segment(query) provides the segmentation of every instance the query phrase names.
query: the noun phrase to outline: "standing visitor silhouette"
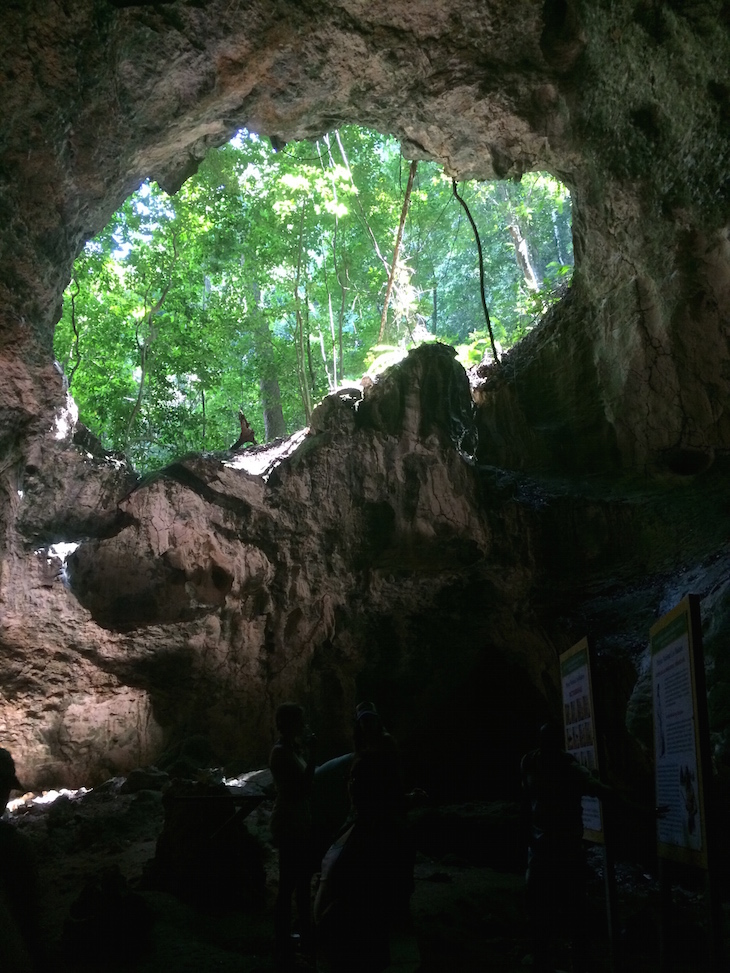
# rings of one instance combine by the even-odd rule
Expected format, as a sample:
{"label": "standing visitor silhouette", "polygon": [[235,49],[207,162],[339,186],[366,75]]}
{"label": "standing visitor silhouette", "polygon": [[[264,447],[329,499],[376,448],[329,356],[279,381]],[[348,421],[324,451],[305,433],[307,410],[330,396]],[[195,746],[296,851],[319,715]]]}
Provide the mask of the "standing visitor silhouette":
{"label": "standing visitor silhouette", "polygon": [[279,850],[279,886],[275,907],[275,961],[277,973],[282,973],[289,968],[293,953],[293,943],[291,935],[292,897],[296,900],[298,925],[302,949],[305,954],[311,954],[314,950],[311,913],[311,882],[315,867],[313,855],[310,795],[315,767],[314,752],[315,739],[306,726],[303,708],[296,703],[283,703],[277,708],[275,720],[279,736],[270,754],[269,763],[277,792],[271,819],[272,837]]}
{"label": "standing visitor silhouette", "polygon": [[539,748],[524,755],[521,764],[523,793],[529,805],[530,821],[527,875],[527,904],[534,960],[533,973],[552,973],[553,967],[550,963],[551,946],[556,935],[565,933],[571,941],[573,973],[585,973],[587,957],[586,920],[586,866],[583,847],[582,797],[588,795],[605,799],[613,790],[597,779],[570,754],[563,749],[563,731],[551,722],[539,728]]}

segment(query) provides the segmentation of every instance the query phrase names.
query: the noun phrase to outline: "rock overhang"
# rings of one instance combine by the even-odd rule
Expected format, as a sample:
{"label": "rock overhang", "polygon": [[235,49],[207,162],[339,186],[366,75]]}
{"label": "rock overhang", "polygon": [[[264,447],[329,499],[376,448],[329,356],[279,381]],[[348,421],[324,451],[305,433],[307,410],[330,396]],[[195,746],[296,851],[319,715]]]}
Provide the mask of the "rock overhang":
{"label": "rock overhang", "polygon": [[[3,357],[3,478],[11,499],[3,508],[6,647],[25,644],[18,608],[42,618],[55,612],[49,644],[72,642],[86,680],[103,699],[134,672],[109,659],[124,648],[130,658],[164,645],[171,671],[181,674],[193,657],[206,656],[212,672],[226,646],[264,645],[267,677],[286,671],[281,632],[321,645],[324,655],[350,652],[347,632],[333,640],[341,616],[355,631],[354,611],[313,586],[289,551],[275,558],[276,542],[262,548],[278,585],[309,601],[309,609],[272,623],[266,598],[250,602],[255,627],[240,626],[215,603],[230,596],[236,575],[212,557],[184,577],[200,615],[158,625],[151,610],[147,648],[122,633],[104,635],[63,593],[38,581],[28,559],[39,542],[119,532],[118,502],[131,487],[130,474],[53,443],[49,430],[64,391],[51,375],[51,335],[75,253],[145,175],[174,190],[208,150],[244,125],[281,139],[313,137],[348,120],[400,136],[408,155],[438,159],[454,177],[518,177],[526,169],[550,169],[571,186],[575,203],[576,276],[570,299],[555,310],[550,323],[489,380],[480,398],[477,461],[535,476],[633,475],[685,480],[701,498],[704,482],[718,483],[730,437],[727,424],[730,249],[728,242],[728,23],[709,1],[681,11],[676,5],[616,4],[610,9],[579,2],[458,4],[349,2],[316,6],[228,3],[113,4],[89,1],[28,12],[18,5],[5,8],[5,86],[0,238],[6,258],[0,268],[0,339]],[[409,516],[423,527],[416,543],[399,524],[423,472],[403,467],[409,487],[396,502],[374,490],[358,532],[375,536],[377,549],[358,553],[362,584],[410,595],[424,618],[434,589],[412,579],[439,551],[427,489]],[[516,549],[493,581],[503,594],[510,590],[512,622],[499,618],[501,646],[514,641],[528,612],[534,553],[522,510],[500,516],[498,543]],[[246,727],[259,742],[264,736],[228,704],[219,720],[205,716],[224,746]],[[149,677],[147,712],[169,728],[170,701],[162,686],[166,662]],[[534,683],[549,669],[558,635],[543,638],[529,635]],[[254,701],[241,674],[264,663],[241,651],[233,697]],[[478,566],[480,546],[466,542],[451,553],[450,568]],[[343,561],[337,532],[329,531],[321,562],[336,573]],[[376,419],[391,422],[397,441],[402,402],[398,388]],[[340,661],[343,698],[354,692],[357,666]],[[609,516],[598,515],[604,536],[589,561],[601,563],[600,543],[611,545]],[[711,551],[712,534],[703,531],[692,557]],[[280,493],[293,472],[272,473],[271,489]],[[136,753],[148,753],[156,732],[138,737]],[[181,708],[187,720],[200,711],[191,693]],[[83,503],[76,504],[67,483],[84,483]],[[449,441],[454,425],[438,418],[439,437]],[[388,442],[387,463],[396,463],[399,449]],[[99,671],[108,672],[110,685],[98,689]],[[62,732],[53,746],[59,754],[67,744]],[[472,602],[453,596],[465,613]],[[452,460],[439,469],[448,482]]]}

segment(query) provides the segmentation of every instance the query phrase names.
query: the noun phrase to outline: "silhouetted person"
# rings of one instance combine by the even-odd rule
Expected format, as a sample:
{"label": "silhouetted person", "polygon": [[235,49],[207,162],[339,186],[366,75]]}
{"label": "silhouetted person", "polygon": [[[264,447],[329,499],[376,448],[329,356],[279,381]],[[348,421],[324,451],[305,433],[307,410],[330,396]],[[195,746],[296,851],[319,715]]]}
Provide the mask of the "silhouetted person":
{"label": "silhouetted person", "polygon": [[385,804],[384,810],[395,815],[404,815],[406,808],[406,798],[403,784],[397,747],[393,737],[386,730],[374,704],[370,702],[362,702],[356,707],[354,732],[355,756],[360,757],[367,755],[376,756],[380,775],[379,787],[380,797]]}
{"label": "silhouetted person", "polygon": [[385,728],[374,704],[370,702],[363,702],[357,705],[354,737],[357,757],[370,756],[375,758],[374,764],[378,775],[377,787],[383,814],[390,816],[392,822],[400,831],[397,860],[391,869],[393,916],[395,922],[406,925],[410,924],[410,900],[414,890],[413,872],[415,863],[415,847],[407,830],[407,813],[409,797],[414,795],[406,795],[402,776],[400,758],[395,740]]}
{"label": "silhouetted person", "polygon": [[354,820],[327,852],[322,864],[322,876],[315,903],[315,914],[321,934],[320,943],[332,973],[379,973],[390,964],[390,934],[398,887],[403,872],[404,830],[392,812],[391,792],[387,774],[383,773],[382,754],[370,751],[354,757],[349,784]]}
{"label": "silhouetted person", "polygon": [[271,752],[269,762],[277,791],[271,821],[272,838],[279,849],[279,888],[275,906],[275,957],[278,971],[286,969],[291,953],[291,925],[292,895],[296,898],[298,920],[303,950],[312,951],[311,892],[311,881],[314,871],[310,801],[311,786],[315,767],[313,749],[314,738],[308,734],[302,707],[294,703],[283,703],[276,710],[276,727],[280,735]]}
{"label": "silhouetted person", "polygon": [[[32,973],[42,968],[41,943],[38,927],[38,878],[35,862],[26,838],[18,833],[14,826],[4,821],[0,821],[0,969],[15,973]],[[6,749],[0,748],[0,806],[4,812],[12,790],[22,791],[26,790],[18,780],[12,755]]]}
{"label": "silhouetted person", "polygon": [[405,808],[405,799],[396,745],[392,737],[385,729],[374,704],[370,702],[361,702],[356,706],[353,730],[354,752],[342,755],[326,762],[316,769],[312,797],[313,822],[320,859],[340,833],[352,824],[354,814],[349,793],[349,782],[353,761],[367,752],[376,752],[383,755],[382,770],[388,784],[387,789],[394,812],[401,813]]}
{"label": "silhouetted person", "polygon": [[551,942],[556,932],[566,932],[572,941],[573,973],[584,973],[586,960],[586,869],[583,848],[582,796],[606,797],[612,789],[604,785],[563,748],[563,733],[557,726],[547,723],[540,728],[539,748],[524,755],[521,764],[523,790],[530,806],[530,831],[527,874],[527,903],[531,929],[535,973],[547,973],[554,968],[548,962]]}

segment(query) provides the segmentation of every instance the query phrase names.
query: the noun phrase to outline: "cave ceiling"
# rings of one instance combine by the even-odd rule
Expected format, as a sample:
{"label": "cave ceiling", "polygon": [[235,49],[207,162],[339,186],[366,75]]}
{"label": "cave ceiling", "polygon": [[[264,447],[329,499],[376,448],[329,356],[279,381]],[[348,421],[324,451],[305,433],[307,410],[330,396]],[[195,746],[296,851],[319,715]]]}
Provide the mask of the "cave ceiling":
{"label": "cave ceiling", "polygon": [[[174,734],[202,726],[225,756],[238,750],[261,759],[274,697],[288,690],[329,702],[329,739],[341,742],[356,688],[378,688],[378,664],[394,685],[413,686],[411,708],[441,714],[463,701],[470,675],[499,660],[507,684],[554,701],[554,651],[592,622],[608,630],[630,611],[655,613],[683,579],[710,593],[717,635],[724,602],[725,481],[730,440],[730,4],[721,0],[662,2],[355,0],[316,3],[191,0],[153,4],[102,0],[8,0],[0,13],[0,392],[2,733],[35,781],[90,778],[153,758]],[[405,157],[435,159],[455,178],[518,178],[528,170],[549,170],[573,192],[575,271],[571,293],[476,391],[476,410],[449,354],[417,357],[355,409],[339,402],[325,406],[311,435],[268,479],[193,459],[139,489],[123,462],[76,447],[61,377],[52,364],[52,336],[75,255],[145,177],[174,193],[206,154],[243,127],[284,141],[311,138],[351,121],[400,138]],[[69,566],[70,589],[46,553],[49,543],[84,540]],[[449,630],[461,632],[464,649],[458,665],[444,655]],[[418,645],[424,646],[434,679],[419,683]],[[636,674],[633,661],[621,662],[625,705]],[[639,629],[621,637],[637,650]],[[603,597],[620,584],[623,602]]]}

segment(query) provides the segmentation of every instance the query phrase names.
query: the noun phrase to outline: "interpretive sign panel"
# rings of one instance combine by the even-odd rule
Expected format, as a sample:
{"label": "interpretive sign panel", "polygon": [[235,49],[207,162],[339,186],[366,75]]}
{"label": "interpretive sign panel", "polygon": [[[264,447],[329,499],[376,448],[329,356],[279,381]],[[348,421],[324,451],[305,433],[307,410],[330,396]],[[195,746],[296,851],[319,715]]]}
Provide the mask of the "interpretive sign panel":
{"label": "interpretive sign panel", "polygon": [[[658,855],[665,858],[707,868],[707,844],[703,786],[701,725],[707,725],[700,708],[705,709],[703,656],[700,641],[699,606],[696,598],[688,597],[653,626],[650,632],[653,712],[654,718],[656,804],[668,810],[657,822]],[[702,699],[698,695],[698,683],[702,690]]]}
{"label": "interpretive sign panel", "polygon": [[[560,663],[566,748],[580,763],[598,775],[599,765],[596,742],[595,717],[591,679],[589,643],[584,639],[560,656]],[[582,800],[583,812],[584,839],[596,842],[604,842],[604,833],[600,801],[594,797],[585,796]]]}

